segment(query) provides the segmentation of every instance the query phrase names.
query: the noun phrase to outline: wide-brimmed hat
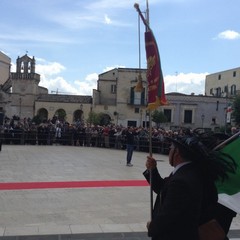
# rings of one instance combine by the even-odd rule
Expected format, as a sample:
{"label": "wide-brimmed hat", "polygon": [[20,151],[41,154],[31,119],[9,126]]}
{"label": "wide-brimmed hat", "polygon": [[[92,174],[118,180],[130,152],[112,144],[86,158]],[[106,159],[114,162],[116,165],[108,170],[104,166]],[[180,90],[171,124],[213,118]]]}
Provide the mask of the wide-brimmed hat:
{"label": "wide-brimmed hat", "polygon": [[165,137],[165,139],[169,142],[173,143],[175,146],[179,148],[183,156],[184,157],[190,160],[191,160],[202,158],[207,158],[209,155],[209,150],[201,141],[198,137],[193,135],[194,136],[179,136],[171,138],[172,137]]}
{"label": "wide-brimmed hat", "polygon": [[210,147],[209,147],[208,143],[203,141],[205,139],[200,136],[196,135],[189,136],[185,136],[172,138],[168,137],[165,137],[167,141],[172,142],[175,146],[179,148],[181,156],[186,160],[196,163],[200,168],[204,174],[210,176],[214,180],[221,179],[222,181],[228,177],[228,173],[234,173],[236,169],[236,164],[233,158],[229,155],[220,151],[216,151]]}

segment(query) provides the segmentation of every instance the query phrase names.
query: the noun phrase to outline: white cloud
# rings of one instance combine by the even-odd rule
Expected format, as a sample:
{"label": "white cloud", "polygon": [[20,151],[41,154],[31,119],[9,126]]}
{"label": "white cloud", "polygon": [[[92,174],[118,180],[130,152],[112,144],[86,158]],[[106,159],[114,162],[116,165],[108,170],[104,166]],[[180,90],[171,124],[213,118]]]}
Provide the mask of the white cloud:
{"label": "white cloud", "polygon": [[70,94],[76,94],[77,96],[78,92],[76,90],[75,86],[74,86],[68,82],[63,78],[59,76],[55,78],[46,78],[46,76],[45,75],[41,75],[41,81],[40,85],[47,88],[49,91],[49,93]]}
{"label": "white cloud", "polygon": [[112,21],[111,20],[108,16],[109,15],[105,14],[104,18],[105,20],[106,25],[107,24],[111,24]]}
{"label": "white cloud", "polygon": [[[62,77],[60,76],[62,71],[66,69],[61,64],[57,63],[48,63],[47,65],[43,65],[39,66],[39,74],[41,74],[41,80],[40,85],[49,89],[49,93],[58,91],[59,94],[63,93],[67,94],[86,95],[92,95],[92,90],[97,88],[98,73],[92,73],[87,75],[84,80],[75,80],[74,82],[70,83]],[[167,75],[164,77],[165,89],[165,93],[173,92],[177,92],[186,94],[190,94],[194,93],[196,95],[200,94],[204,94],[205,84],[205,80],[207,73],[180,73],[177,75]],[[104,68],[102,72],[106,72],[111,70],[115,68],[123,68],[126,66],[109,66]]]}
{"label": "white cloud", "polygon": [[[49,93],[69,94],[78,95],[92,95],[93,89],[97,89],[97,85],[98,75],[97,73],[93,73],[89,74],[82,80],[75,80],[74,82],[70,82],[61,76],[62,72],[67,69],[61,64],[57,62],[49,62],[44,59],[36,58],[38,63],[36,66],[36,73],[40,74],[41,80],[39,86],[47,88]],[[124,66],[119,66],[111,66],[107,67],[102,71],[105,72],[120,67],[124,68]],[[12,63],[11,71],[14,72],[16,68],[16,64]]]}
{"label": "white cloud", "polygon": [[218,34],[218,38],[232,40],[239,39],[240,37],[240,33],[232,30],[227,30]]}
{"label": "white cloud", "polygon": [[[43,59],[37,58],[38,63],[40,63],[36,65],[36,72],[41,75],[41,80],[39,85],[45,87],[49,90],[49,93],[69,94],[80,95],[92,95],[93,89],[97,89],[98,73],[92,73],[87,75],[84,80],[75,80],[74,82],[70,82],[65,79],[60,74],[67,69],[61,64],[57,62],[48,62]],[[207,73],[180,73],[176,75],[167,75],[164,77],[165,89],[165,93],[173,92],[177,92],[187,94],[193,93],[197,95],[200,94],[204,94],[205,84],[205,80]],[[111,70],[115,68],[125,68],[125,66],[111,66],[105,67],[102,72],[106,72]],[[16,66],[13,62],[12,67],[12,71],[15,71]]]}
{"label": "white cloud", "polygon": [[73,82],[70,82],[65,79],[61,76],[61,74],[66,68],[61,64],[57,62],[48,62],[43,59],[37,58],[37,62],[40,63],[36,65],[36,72],[40,74],[41,78],[40,84],[39,85],[48,89],[50,94],[51,93],[67,94],[80,95],[92,95],[92,90],[97,88],[97,83],[98,75],[97,73],[93,73],[86,76],[87,77],[83,80],[77,80]]}
{"label": "white cloud", "polygon": [[98,75],[97,73],[94,73],[87,75],[84,81],[82,81],[78,80],[73,83],[76,84],[78,87],[80,96],[81,95],[92,95],[92,91],[93,89],[97,89],[97,85]]}
{"label": "white cloud", "polygon": [[[55,62],[43,62],[43,64],[37,64],[36,67],[36,72],[42,73],[41,74],[41,75],[50,76],[58,74],[65,70],[65,67],[59,63]],[[45,60],[43,60],[37,59],[38,62],[43,61]]]}
{"label": "white cloud", "polygon": [[43,59],[38,58],[36,59],[39,64],[36,65],[36,72],[40,74],[41,80],[39,85],[45,87],[49,90],[49,93],[57,93],[62,94],[60,93],[71,94],[79,94],[76,89],[76,87],[71,84],[61,76],[61,74],[66,68],[61,64],[57,62],[48,62]]}
{"label": "white cloud", "polygon": [[200,94],[204,94],[205,85],[205,81],[206,75],[209,73],[179,73],[181,74],[173,75],[168,75],[164,77],[165,91],[166,93],[173,92],[177,92],[187,94],[191,94],[193,93],[197,95]]}

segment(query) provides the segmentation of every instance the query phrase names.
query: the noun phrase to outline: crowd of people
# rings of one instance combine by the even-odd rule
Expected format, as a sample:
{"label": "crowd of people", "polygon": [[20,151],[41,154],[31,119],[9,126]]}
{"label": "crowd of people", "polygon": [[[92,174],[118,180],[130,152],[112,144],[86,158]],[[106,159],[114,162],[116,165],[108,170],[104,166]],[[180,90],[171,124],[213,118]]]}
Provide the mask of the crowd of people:
{"label": "crowd of people", "polygon": [[[2,128],[2,138],[4,144],[17,144],[40,145],[51,145],[55,144],[60,145],[76,146],[95,147],[99,147],[121,149],[127,149],[127,137],[128,127],[124,127],[120,125],[111,124],[106,126],[102,126],[90,124],[85,124],[80,121],[72,124],[54,119],[43,122],[39,124],[34,123],[31,119],[25,119],[21,120],[12,118],[13,119],[5,119]],[[178,131],[165,130],[161,128],[152,127],[152,148],[154,153],[160,153],[167,154],[169,150],[169,143],[164,140],[164,137],[176,134],[180,135],[185,133],[181,129]],[[149,152],[149,128],[139,127],[132,127],[132,131],[134,132],[134,149],[138,151]]]}
{"label": "crowd of people", "polygon": [[[72,124],[64,121],[61,121],[56,118],[36,124],[29,118],[20,119],[14,115],[12,118],[5,118],[3,124],[1,126],[1,139],[3,144],[14,144],[45,145],[51,145],[55,144],[62,145],[75,146],[98,147],[121,149],[127,149],[127,135],[129,128],[132,128],[134,135],[134,149],[138,151],[149,152],[149,134],[150,136],[149,128],[138,126],[140,127],[125,127],[120,125],[110,124],[106,126],[95,125],[78,121]],[[190,129],[182,128],[171,130],[167,130],[157,127],[152,127],[152,152],[157,153],[168,154],[169,150],[170,144],[165,137],[181,136],[189,133]],[[232,127],[232,133],[234,134],[238,129]]]}

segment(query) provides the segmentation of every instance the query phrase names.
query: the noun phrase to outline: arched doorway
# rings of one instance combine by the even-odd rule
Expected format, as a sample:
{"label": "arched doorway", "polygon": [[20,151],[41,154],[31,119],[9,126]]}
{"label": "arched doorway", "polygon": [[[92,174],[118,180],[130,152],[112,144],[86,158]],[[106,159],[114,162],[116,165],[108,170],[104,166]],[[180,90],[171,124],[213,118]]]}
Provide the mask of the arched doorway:
{"label": "arched doorway", "polygon": [[66,118],[66,114],[67,115],[65,110],[63,109],[58,109],[55,113],[56,118],[61,122],[65,122]]}
{"label": "arched doorway", "polygon": [[82,123],[84,119],[83,118],[83,111],[81,110],[76,110],[73,115],[73,122],[77,124],[78,124]]}
{"label": "arched doorway", "polygon": [[49,120],[48,119],[48,111],[44,108],[42,108],[38,110],[37,115],[38,115],[41,122]]}

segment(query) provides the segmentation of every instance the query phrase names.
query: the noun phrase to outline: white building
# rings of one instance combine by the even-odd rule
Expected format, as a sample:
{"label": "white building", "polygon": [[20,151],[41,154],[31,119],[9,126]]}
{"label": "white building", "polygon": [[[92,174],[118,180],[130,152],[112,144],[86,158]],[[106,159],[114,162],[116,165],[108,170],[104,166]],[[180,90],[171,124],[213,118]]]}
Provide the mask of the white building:
{"label": "white building", "polygon": [[211,74],[206,76],[205,85],[205,94],[208,96],[229,97],[235,96],[236,94],[240,93],[240,67],[236,68],[219,72]]}

